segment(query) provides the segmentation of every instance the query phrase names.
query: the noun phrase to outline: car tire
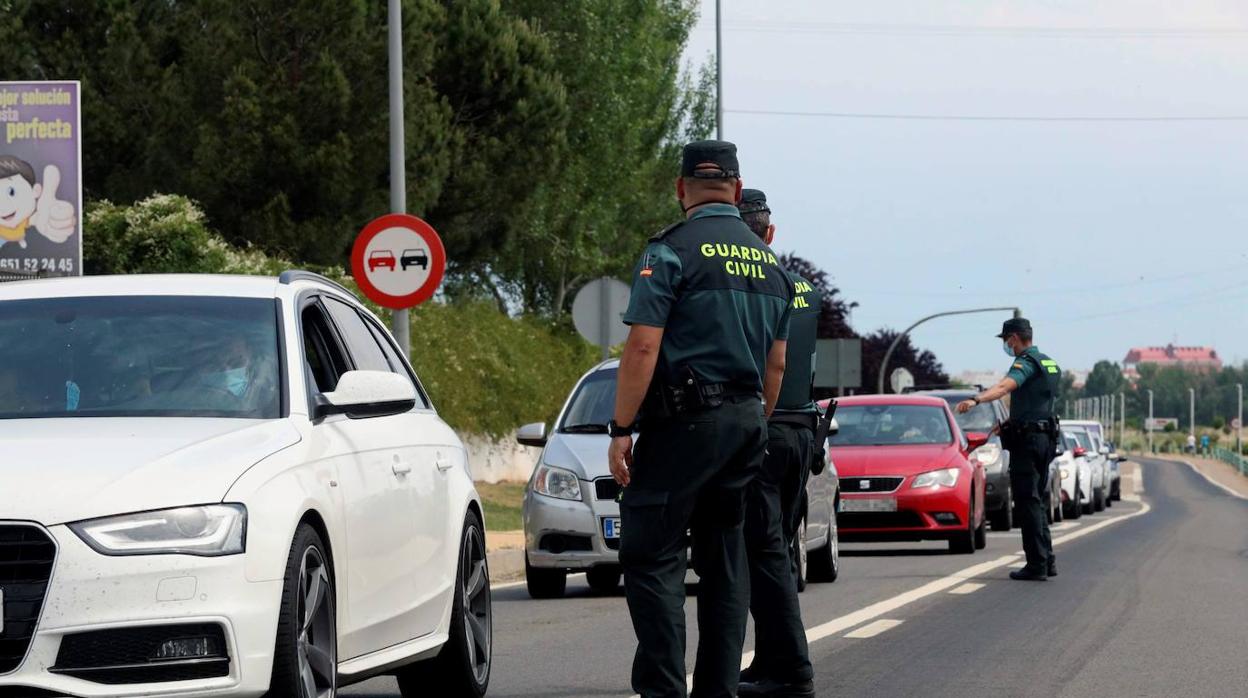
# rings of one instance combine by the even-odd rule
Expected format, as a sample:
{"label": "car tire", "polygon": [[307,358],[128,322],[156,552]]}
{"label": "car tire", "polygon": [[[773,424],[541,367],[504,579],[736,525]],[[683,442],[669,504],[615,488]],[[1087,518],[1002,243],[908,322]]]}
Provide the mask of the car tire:
{"label": "car tire", "polygon": [[526,552],[526,586],[531,599],[550,599],[563,597],[566,589],[567,571],[563,569],[536,568],[529,564]]}
{"label": "car tire", "polygon": [[809,552],[807,560],[807,578],[809,582],[822,583],[833,583],[839,578],[839,538],[836,513],[839,509],[839,501],[834,500],[833,508],[829,520],[829,531],[827,544],[815,550]]}
{"label": "car tire", "polygon": [[[587,570],[587,581],[592,590],[600,594],[612,594],[618,589],[622,575],[622,569],[615,565],[597,565]],[[560,591],[560,596],[564,592]]]}
{"label": "car tire", "polygon": [[1013,526],[1013,510],[1012,489],[1007,486],[1003,506],[991,514],[991,526],[993,531],[1009,532]]}
{"label": "car tire", "polygon": [[974,500],[968,511],[968,522],[966,530],[956,533],[949,541],[949,551],[954,554],[973,554],[976,548],[975,546],[976,530],[974,527]]}
{"label": "car tire", "polygon": [[798,593],[803,592],[807,585],[809,573],[809,555],[805,545],[806,533],[806,517],[802,516],[796,532],[790,544],[791,548],[790,553],[797,561],[797,574],[796,583]]}
{"label": "car tire", "polygon": [[484,698],[488,687],[492,665],[492,615],[491,592],[484,534],[480,520],[475,512],[469,511],[466,516],[459,548],[459,559],[452,605],[448,641],[434,658],[410,665],[399,670],[397,676],[400,693],[405,698],[434,695],[452,698]]}
{"label": "car tire", "polygon": [[987,530],[988,526],[986,517],[980,521],[980,525],[975,529],[973,542],[975,550],[981,550],[987,547]]}
{"label": "car tire", "polygon": [[1061,523],[1065,518],[1065,506],[1061,499],[1061,490],[1057,490],[1055,498],[1056,502],[1054,509],[1054,523]]}
{"label": "car tire", "polygon": [[1105,501],[1104,489],[1098,489],[1094,491],[1093,502],[1093,511],[1098,512],[1102,511],[1106,508]]}
{"label": "car tire", "polygon": [[306,523],[297,528],[287,562],[276,634],[273,665],[268,696],[275,698],[332,698],[336,695],[337,675],[336,598],[333,573],[328,549],[315,529]]}

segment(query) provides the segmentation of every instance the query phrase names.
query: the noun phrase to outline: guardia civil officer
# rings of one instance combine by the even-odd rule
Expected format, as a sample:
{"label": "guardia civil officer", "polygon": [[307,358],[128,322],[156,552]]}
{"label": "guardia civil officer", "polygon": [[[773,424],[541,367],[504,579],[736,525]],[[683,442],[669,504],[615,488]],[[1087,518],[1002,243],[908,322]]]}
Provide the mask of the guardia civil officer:
{"label": "guardia civil officer", "polygon": [[769,248],[742,223],[736,204],[742,193],[735,145],[720,141],[699,141],[685,146],[676,193],[687,218],[652,237],[634,272],[632,295],[624,320],[631,328],[620,363],[609,459],[612,475],[624,487],[620,503],[622,530],[619,555],[624,574],[626,596],[638,644],[632,668],[632,688],[646,698],[683,697],[686,693],[684,613],[687,545],[691,544],[699,580],[698,623],[700,639],[694,676],[693,696],[728,697],[737,693],[748,603],[748,569],[742,530],[746,488],[762,464],[766,439],[765,412],[775,403],[784,370],[787,330],[794,289]]}
{"label": "guardia civil officer", "polygon": [[979,403],[995,400],[1011,394],[1009,421],[1001,426],[1002,445],[1010,454],[1010,477],[1015,507],[1019,517],[1026,562],[1024,569],[1009,573],[1015,580],[1043,580],[1057,574],[1050,534],[1042,502],[1047,501],[1048,465],[1055,456],[1059,430],[1055,410],[1055,402],[1061,379],[1061,371],[1057,363],[1033,346],[1033,331],[1029,320],[1015,317],[1004,322],[1000,335],[1005,353],[1014,359],[1005,377],[996,385],[958,404],[957,411],[964,414]]}
{"label": "guardia civil officer", "polygon": [[[814,442],[819,415],[812,397],[815,344],[821,297],[810,283],[796,274],[787,273],[795,291],[788,334],[785,371],[776,405],[768,422],[766,454],[761,471],[748,488],[744,532],[750,567],[750,609],[755,621],[755,658],[741,676],[739,696],[814,696],[813,675],[797,593],[797,563],[793,541],[801,516],[801,499],[814,457],[823,455]],[[765,194],[759,189],[744,189],[739,207],[746,225],[770,247],[776,230]]]}

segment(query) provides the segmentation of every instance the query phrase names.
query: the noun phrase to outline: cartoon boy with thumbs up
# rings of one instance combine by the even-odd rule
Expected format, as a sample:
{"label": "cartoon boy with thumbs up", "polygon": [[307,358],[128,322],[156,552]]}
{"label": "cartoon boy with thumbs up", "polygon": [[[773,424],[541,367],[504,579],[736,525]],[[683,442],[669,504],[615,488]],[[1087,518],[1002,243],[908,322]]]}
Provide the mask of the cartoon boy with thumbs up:
{"label": "cartoon boy with thumbs up", "polygon": [[0,155],[0,247],[7,243],[16,242],[23,248],[27,247],[26,236],[27,228],[33,228],[46,238],[57,243],[65,242],[76,230],[76,221],[74,207],[70,202],[59,200],[56,196],[60,181],[60,171],[55,165],[47,165],[44,170],[42,184],[36,182],[34,169],[29,163],[12,156]]}

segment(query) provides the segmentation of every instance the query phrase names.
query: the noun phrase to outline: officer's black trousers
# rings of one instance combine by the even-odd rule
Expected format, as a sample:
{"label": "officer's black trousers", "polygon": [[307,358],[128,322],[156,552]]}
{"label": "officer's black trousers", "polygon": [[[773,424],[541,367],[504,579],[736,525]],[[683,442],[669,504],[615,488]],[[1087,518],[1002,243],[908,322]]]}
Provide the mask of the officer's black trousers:
{"label": "officer's black trousers", "polygon": [[638,644],[632,671],[632,688],[646,698],[685,697],[685,590],[687,530],[692,530],[693,560],[699,577],[697,605],[699,636],[693,696],[709,698],[736,696],[748,608],[748,568],[742,529],[746,488],[762,464],[766,435],[761,402],[755,397],[730,398],[720,407],[656,422],[644,421],[635,448],[630,485],[624,490],[621,502],[622,534],[619,558],[624,571],[625,592]]}
{"label": "officer's black trousers", "polygon": [[748,489],[744,530],[750,569],[750,609],[755,622],[756,652],[752,668],[758,675],[784,682],[809,681],[813,676],[797,593],[796,564],[792,542],[801,515],[800,504],[814,449],[814,433],[811,429],[785,424],[770,424],[768,428],[768,446],[762,469]]}
{"label": "officer's black trousers", "polygon": [[1048,497],[1048,466],[1054,455],[1052,436],[1034,432],[1011,437],[1005,444],[1010,453],[1010,478],[1016,512],[1017,522],[1020,527],[1028,571],[1044,573],[1050,560],[1054,558],[1052,549],[1050,532],[1045,513],[1045,503]]}

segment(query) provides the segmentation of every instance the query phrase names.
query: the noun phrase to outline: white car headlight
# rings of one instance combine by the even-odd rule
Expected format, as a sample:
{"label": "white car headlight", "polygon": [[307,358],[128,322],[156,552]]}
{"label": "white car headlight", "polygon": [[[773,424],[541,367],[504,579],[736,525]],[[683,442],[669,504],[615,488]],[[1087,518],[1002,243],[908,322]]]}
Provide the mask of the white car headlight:
{"label": "white car headlight", "polygon": [[560,499],[581,501],[582,497],[579,479],[573,471],[543,464],[538,467],[533,480],[533,489],[536,493]]}
{"label": "white car headlight", "polygon": [[1070,471],[1066,468],[1060,468],[1061,479],[1064,480],[1070,479],[1071,475],[1070,476]]}
{"label": "white car headlight", "polygon": [[245,548],[246,510],[242,504],[216,504],[211,505],[184,507],[116,516],[78,522],[68,525],[81,539],[98,552],[107,555],[182,554],[204,556],[219,556],[243,553]]}
{"label": "white car headlight", "polygon": [[1002,449],[1000,445],[995,443],[988,443],[981,446],[972,452],[971,456],[980,463],[986,466],[997,464],[1002,454]]}
{"label": "white car headlight", "polygon": [[952,487],[956,485],[959,474],[959,468],[948,468],[924,473],[917,476],[912,483],[912,488],[936,487]]}

